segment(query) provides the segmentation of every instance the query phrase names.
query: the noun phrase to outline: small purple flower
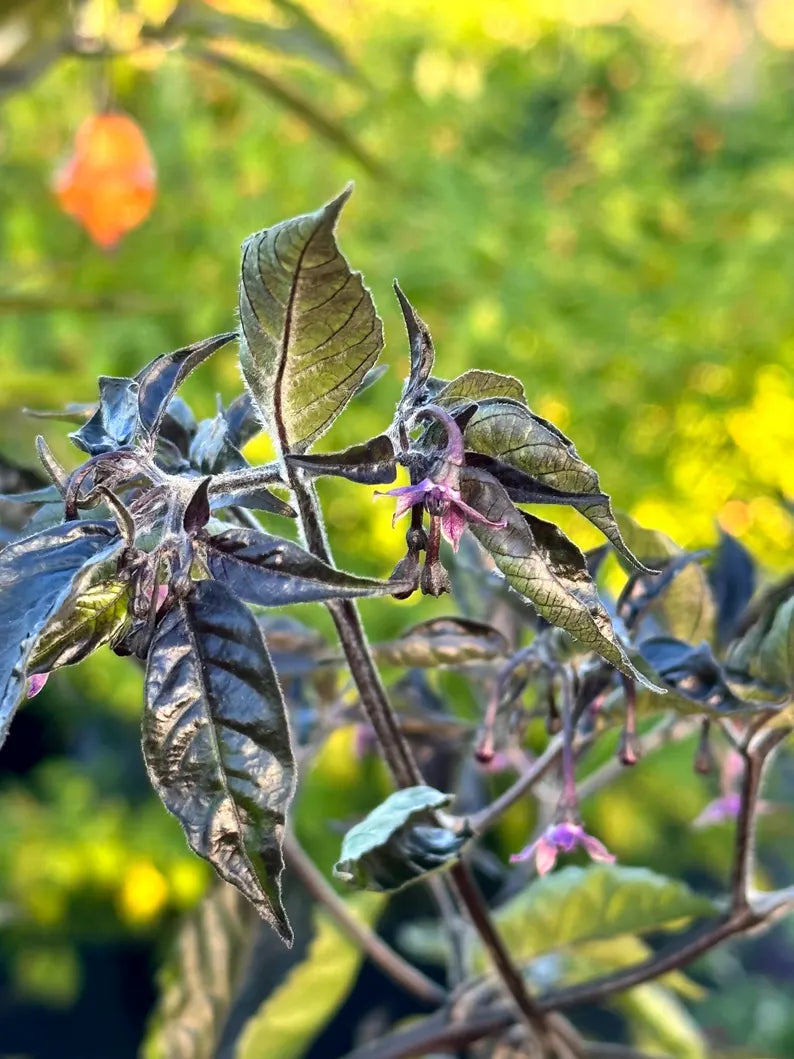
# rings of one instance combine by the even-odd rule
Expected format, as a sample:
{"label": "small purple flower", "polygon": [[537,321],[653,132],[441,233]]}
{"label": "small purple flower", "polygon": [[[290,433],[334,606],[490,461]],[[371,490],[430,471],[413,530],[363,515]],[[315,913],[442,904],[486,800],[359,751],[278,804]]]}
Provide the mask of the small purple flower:
{"label": "small purple flower", "polygon": [[459,490],[443,481],[434,481],[429,477],[416,484],[400,487],[376,493],[377,496],[397,496],[397,503],[392,522],[393,525],[416,504],[423,503],[431,516],[439,516],[442,535],[457,552],[467,521],[473,521],[499,528],[506,526],[505,521],[493,522],[463,501]]}
{"label": "small purple flower", "polygon": [[538,839],[531,843],[518,853],[509,857],[512,863],[529,860],[534,857],[538,874],[545,875],[554,867],[559,853],[569,853],[579,846],[583,847],[592,860],[613,863],[616,859],[599,840],[588,834],[580,824],[568,820],[548,827]]}
{"label": "small purple flower", "polygon": [[[692,827],[701,829],[735,820],[738,816],[740,808],[740,793],[732,792],[720,797],[707,804],[693,822]],[[757,803],[756,809],[759,814],[765,814],[771,811],[775,806],[771,803],[762,800]]]}
{"label": "small purple flower", "polygon": [[50,674],[48,673],[36,674],[29,676],[27,682],[26,697],[29,699],[37,695],[42,689],[46,683]]}

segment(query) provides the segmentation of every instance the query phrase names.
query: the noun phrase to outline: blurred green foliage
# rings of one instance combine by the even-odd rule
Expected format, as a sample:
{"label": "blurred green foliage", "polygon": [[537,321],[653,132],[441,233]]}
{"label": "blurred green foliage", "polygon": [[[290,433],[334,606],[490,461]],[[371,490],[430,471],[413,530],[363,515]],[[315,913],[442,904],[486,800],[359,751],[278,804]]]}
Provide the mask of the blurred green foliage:
{"label": "blurred green foliage", "polygon": [[[132,374],[153,355],[234,325],[239,242],[252,231],[320,204],[354,175],[359,185],[342,224],[341,245],[371,286],[385,322],[390,372],[339,420],[322,447],[346,446],[380,431],[388,420],[408,355],[391,283],[395,275],[434,333],[440,372],[449,377],[472,366],[508,371],[524,380],[531,406],[569,433],[619,507],[688,545],[713,542],[716,518],[774,569],[790,564],[794,525],[780,498],[794,494],[794,300],[794,150],[790,111],[794,60],[757,38],[695,79],[687,65],[702,42],[674,45],[633,19],[576,27],[548,5],[437,4],[313,2],[309,8],[349,52],[358,75],[343,78],[297,58],[267,54],[266,70],[282,75],[349,131],[389,174],[379,180],[258,87],[159,47],[111,63],[68,59],[4,102],[0,130],[0,451],[7,462],[33,468],[33,439],[42,427],[18,410],[94,399],[97,374]],[[80,990],[76,947],[83,939],[157,932],[169,911],[189,906],[207,878],[148,789],[138,751],[139,673],[127,662],[104,654],[56,678],[24,712],[48,734],[42,748],[25,747],[24,718],[2,755],[7,769],[0,792],[0,911],[6,923],[1,944],[12,992],[68,1005]],[[111,87],[113,100],[143,127],[158,165],[159,197],[152,217],[111,255],[100,252],[54,202],[50,181],[79,124]],[[587,807],[605,841],[622,861],[717,882],[729,849],[718,829],[690,834],[687,826],[709,796],[710,781],[691,775],[691,748],[679,745],[645,762]],[[339,845],[327,818],[347,821],[375,805],[387,785],[374,761],[357,762],[351,728],[337,733],[308,776],[297,802],[297,831],[327,871]],[[383,576],[400,555],[403,536],[391,531],[389,506],[370,503],[370,489],[337,482],[321,487],[339,565]],[[233,352],[222,352],[187,383],[186,394],[204,414],[242,388]],[[443,601],[365,604],[364,614],[375,639],[451,606]],[[758,1039],[758,1047],[784,1050],[794,1031],[785,991]],[[498,852],[514,850],[526,828],[527,808],[506,816]],[[69,467],[79,461],[57,424],[45,424],[47,438]],[[566,514],[566,528],[586,547],[598,537],[582,519]],[[762,840],[774,843],[792,835],[774,814],[762,824]],[[737,1013],[726,1033],[738,1044],[751,1022]],[[711,999],[705,1015],[721,1026],[726,1006]],[[251,460],[269,455],[261,438],[248,446]],[[745,84],[748,47],[754,60],[749,91]]]}

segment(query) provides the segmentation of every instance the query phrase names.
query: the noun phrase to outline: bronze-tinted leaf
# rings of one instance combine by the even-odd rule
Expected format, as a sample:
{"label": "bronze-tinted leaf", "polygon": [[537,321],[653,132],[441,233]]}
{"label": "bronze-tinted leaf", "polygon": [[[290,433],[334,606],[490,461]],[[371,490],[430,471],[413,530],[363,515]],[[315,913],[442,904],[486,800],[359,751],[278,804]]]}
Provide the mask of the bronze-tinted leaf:
{"label": "bronze-tinted leaf", "polygon": [[403,316],[409,342],[410,356],[410,370],[398,406],[398,417],[407,417],[415,406],[423,403],[426,398],[426,387],[434,364],[435,354],[432,338],[428,327],[415,310],[395,279],[394,288]]}
{"label": "bronze-tinted leaf", "polygon": [[385,664],[413,667],[457,666],[470,662],[485,662],[503,656],[508,652],[508,645],[504,635],[492,626],[479,622],[457,617],[441,617],[422,622],[408,629],[395,640],[375,645],[374,650],[378,661]]}
{"label": "bronze-tinted leaf", "polygon": [[282,844],[286,814],[294,789],[294,764],[283,698],[260,630],[252,614],[222,583],[202,580],[164,617],[153,638],[147,665],[143,727],[143,751],[151,782],[168,810],[177,817],[194,852],[210,861],[222,878],[236,886],[289,945],[292,935],[281,901],[280,878],[283,869]]}
{"label": "bronze-tinted leaf", "polygon": [[516,467],[541,483],[563,493],[578,494],[581,498],[576,508],[603,533],[619,553],[635,566],[644,570],[644,565],[631,551],[624,540],[612,511],[609,499],[602,491],[597,473],[580,458],[572,442],[551,423],[534,414],[516,400],[488,399],[480,402],[478,409],[466,427],[464,436],[467,448],[501,460]]}
{"label": "bronze-tinted leaf", "polygon": [[436,403],[445,406],[468,400],[480,401],[489,398],[506,398],[526,405],[526,397],[523,384],[513,376],[485,370],[471,369],[450,382],[442,389],[435,399]]}
{"label": "bronze-tinted leaf", "polygon": [[369,292],[364,286],[359,272],[352,272],[337,245],[334,232],[338,216],[350,193],[350,188],[318,211],[283,222],[251,236],[243,245],[240,312],[243,335],[240,354],[243,374],[270,431],[282,453],[303,453],[325,432],[350,399],[377,358],[383,344],[382,327]]}
{"label": "bronze-tinted leaf", "polygon": [[643,683],[647,683],[644,677],[634,668],[612,626],[607,612],[599,600],[582,552],[554,525],[517,510],[500,484],[487,473],[465,467],[461,477],[461,493],[465,502],[483,514],[492,522],[507,522],[503,529],[470,520],[469,528],[513,587],[530,601],[543,618],[567,632],[585,648],[596,651],[619,670]]}

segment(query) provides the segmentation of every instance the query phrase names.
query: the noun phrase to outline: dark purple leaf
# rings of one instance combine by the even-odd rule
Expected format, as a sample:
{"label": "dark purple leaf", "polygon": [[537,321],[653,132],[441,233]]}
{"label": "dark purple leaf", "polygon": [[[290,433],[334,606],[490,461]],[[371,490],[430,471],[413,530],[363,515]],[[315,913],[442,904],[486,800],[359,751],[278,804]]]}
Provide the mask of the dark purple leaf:
{"label": "dark purple leaf", "polygon": [[203,580],[165,616],[157,629],[150,650],[146,675],[146,701],[143,722],[143,751],[151,782],[168,810],[181,822],[191,849],[211,863],[221,877],[238,889],[289,945],[293,934],[281,903],[280,878],[283,868],[282,846],[286,813],[294,791],[294,765],[284,702],[262,635],[252,614],[223,584]]}
{"label": "dark purple leaf", "polygon": [[396,464],[393,444],[386,435],[381,435],[368,441],[339,452],[299,456],[288,456],[287,460],[309,472],[313,476],[328,475],[342,477],[361,484],[389,484],[396,479]]}
{"label": "dark purple leaf", "polygon": [[239,598],[254,604],[273,606],[392,594],[406,587],[405,583],[362,578],[335,569],[288,540],[251,529],[231,529],[207,539],[204,543],[207,564],[213,576],[226,583]]}
{"label": "dark purple leaf", "polygon": [[99,406],[89,420],[78,430],[69,434],[70,439],[83,451],[92,456],[112,451],[127,446],[132,442],[138,422],[138,384],[135,379],[99,376]]}

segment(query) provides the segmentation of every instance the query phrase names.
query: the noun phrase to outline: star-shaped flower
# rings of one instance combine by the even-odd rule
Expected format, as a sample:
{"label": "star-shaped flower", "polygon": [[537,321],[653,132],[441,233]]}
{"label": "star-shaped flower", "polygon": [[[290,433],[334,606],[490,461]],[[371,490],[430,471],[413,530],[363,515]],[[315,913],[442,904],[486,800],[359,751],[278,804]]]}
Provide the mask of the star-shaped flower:
{"label": "star-shaped flower", "polygon": [[418,483],[375,493],[379,496],[397,496],[397,502],[392,522],[393,525],[415,505],[423,503],[430,516],[440,516],[441,535],[452,545],[454,551],[458,550],[460,540],[468,521],[473,521],[500,528],[506,525],[505,521],[493,522],[463,501],[459,489],[443,480],[437,481],[427,477]]}
{"label": "star-shaped flower", "polygon": [[538,874],[545,875],[554,867],[559,853],[570,853],[580,845],[593,860],[611,863],[616,859],[599,840],[588,834],[580,824],[570,821],[564,821],[549,826],[541,836],[518,853],[511,856],[510,860],[514,863],[528,860],[534,857]]}

